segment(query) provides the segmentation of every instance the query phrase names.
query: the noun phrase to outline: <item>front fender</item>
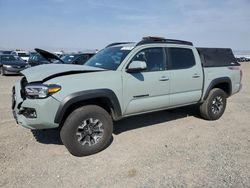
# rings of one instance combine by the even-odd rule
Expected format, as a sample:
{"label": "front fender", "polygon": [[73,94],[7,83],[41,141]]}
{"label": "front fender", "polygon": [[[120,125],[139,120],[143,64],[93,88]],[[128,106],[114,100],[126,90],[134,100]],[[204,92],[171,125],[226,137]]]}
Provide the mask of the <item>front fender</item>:
{"label": "front fender", "polygon": [[113,114],[114,112],[115,119],[119,119],[122,116],[121,109],[119,101],[117,97],[113,91],[109,89],[93,89],[95,90],[90,90],[82,91],[70,94],[63,99],[60,105],[56,114],[54,122],[57,123],[61,123],[65,114],[67,110],[70,106],[79,102],[83,102],[91,99],[102,98],[107,98],[109,101],[113,110]]}

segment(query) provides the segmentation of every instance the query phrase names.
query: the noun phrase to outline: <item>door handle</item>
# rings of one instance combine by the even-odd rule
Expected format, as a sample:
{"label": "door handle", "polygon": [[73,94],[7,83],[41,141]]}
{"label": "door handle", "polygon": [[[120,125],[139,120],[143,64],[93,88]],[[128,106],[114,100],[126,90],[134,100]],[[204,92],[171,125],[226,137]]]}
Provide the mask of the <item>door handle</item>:
{"label": "door handle", "polygon": [[196,72],[192,77],[193,78],[199,78],[200,76],[200,74],[199,76]]}
{"label": "door handle", "polygon": [[170,79],[168,78],[164,76],[163,76],[158,80],[161,81],[168,81]]}

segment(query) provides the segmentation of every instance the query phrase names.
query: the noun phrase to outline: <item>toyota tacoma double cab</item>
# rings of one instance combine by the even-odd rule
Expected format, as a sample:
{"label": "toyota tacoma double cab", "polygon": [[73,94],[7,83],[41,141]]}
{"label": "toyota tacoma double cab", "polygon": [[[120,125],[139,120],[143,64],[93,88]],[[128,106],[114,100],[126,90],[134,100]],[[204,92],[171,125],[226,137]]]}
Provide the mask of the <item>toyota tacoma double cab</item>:
{"label": "toyota tacoma double cab", "polygon": [[136,43],[127,42],[113,43],[109,45],[87,61],[86,65],[62,65],[50,64],[33,67],[22,71],[23,77],[13,86],[12,103],[13,114],[18,124],[29,129],[42,129],[59,128],[61,140],[71,154],[78,156],[84,156],[96,153],[108,146],[112,138],[113,128],[113,122],[129,116],[194,104],[198,105],[201,117],[207,120],[217,120],[222,116],[226,107],[228,97],[240,91],[241,85],[242,71],[233,54],[231,49],[221,48],[195,48],[191,42],[157,37],[144,37],[140,42]]}

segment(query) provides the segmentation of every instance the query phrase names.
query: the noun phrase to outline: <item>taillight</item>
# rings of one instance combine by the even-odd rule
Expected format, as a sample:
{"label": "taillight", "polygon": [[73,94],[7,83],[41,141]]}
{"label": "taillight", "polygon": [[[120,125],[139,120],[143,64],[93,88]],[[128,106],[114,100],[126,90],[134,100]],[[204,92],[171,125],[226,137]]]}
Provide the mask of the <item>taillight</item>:
{"label": "taillight", "polygon": [[238,66],[230,66],[232,67],[228,67],[228,69],[233,70],[240,70],[240,67]]}

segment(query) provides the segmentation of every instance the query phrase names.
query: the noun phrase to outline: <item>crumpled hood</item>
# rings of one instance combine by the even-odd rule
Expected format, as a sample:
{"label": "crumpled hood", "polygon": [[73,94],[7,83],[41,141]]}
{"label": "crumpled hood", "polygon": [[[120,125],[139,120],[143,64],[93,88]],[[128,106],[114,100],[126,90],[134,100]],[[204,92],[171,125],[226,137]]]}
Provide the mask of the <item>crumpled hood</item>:
{"label": "crumpled hood", "polygon": [[34,82],[45,81],[55,77],[72,74],[76,74],[81,73],[92,72],[103,71],[106,69],[103,69],[95,67],[86,66],[82,65],[60,64],[43,64],[45,65],[40,65],[26,69],[20,72],[26,77],[26,78],[28,82]]}

